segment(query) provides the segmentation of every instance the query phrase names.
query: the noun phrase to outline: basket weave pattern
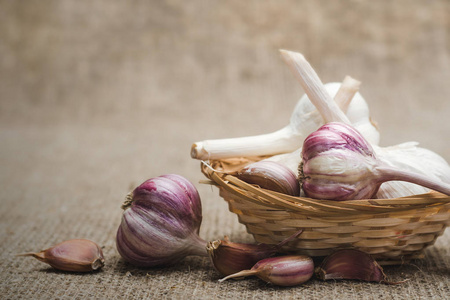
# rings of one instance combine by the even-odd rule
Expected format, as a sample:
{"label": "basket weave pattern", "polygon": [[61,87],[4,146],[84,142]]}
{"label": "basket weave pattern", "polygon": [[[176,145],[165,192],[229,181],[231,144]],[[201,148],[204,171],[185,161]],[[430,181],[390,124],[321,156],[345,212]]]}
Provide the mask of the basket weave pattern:
{"label": "basket weave pattern", "polygon": [[450,223],[450,197],[434,191],[425,194],[391,199],[377,199],[338,201],[319,200],[301,197],[294,197],[267,190],[245,183],[231,174],[245,165],[262,158],[244,158],[208,162],[209,165],[202,164],[202,172],[220,191],[220,196],[228,202],[230,211],[237,214],[240,223],[245,225],[248,233],[252,234],[257,242],[272,244],[278,243],[303,228],[302,234],[297,239],[285,245],[285,250],[317,257],[325,256],[339,249],[346,248],[355,248],[371,254],[381,264],[397,264],[423,257],[423,250],[428,246],[432,245]]}

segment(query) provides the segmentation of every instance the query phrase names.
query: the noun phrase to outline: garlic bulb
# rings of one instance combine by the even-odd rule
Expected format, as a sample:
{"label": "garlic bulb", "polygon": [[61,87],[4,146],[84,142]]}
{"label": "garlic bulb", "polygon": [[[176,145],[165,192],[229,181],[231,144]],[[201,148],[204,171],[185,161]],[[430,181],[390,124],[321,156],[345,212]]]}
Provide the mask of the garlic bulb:
{"label": "garlic bulb", "polygon": [[[271,155],[290,152],[300,147],[305,137],[313,131],[323,124],[323,119],[306,94],[297,103],[291,116],[289,125],[275,132],[256,136],[225,139],[209,140],[193,143],[191,150],[191,154],[192,158],[205,160],[212,159],[220,159],[234,157],[243,157]],[[325,86],[332,97],[336,97],[337,102],[343,111],[347,111],[347,115],[350,121],[364,134],[367,139],[376,144],[379,142],[379,133],[377,129],[370,120],[368,106],[363,97],[357,91],[359,82],[347,76],[343,83],[330,83]]]}
{"label": "garlic bulb", "polygon": [[173,174],[169,174],[150,179],[141,184],[130,194],[122,207],[124,211],[121,223],[117,232],[116,243],[118,251],[124,260],[139,267],[150,267],[154,266],[172,264],[189,255],[206,256],[206,242],[198,236],[202,218],[202,211],[200,197],[195,187],[188,180],[181,176]]}
{"label": "garlic bulb", "polygon": [[[441,156],[425,148],[418,147],[416,142],[409,142],[387,147],[379,147],[372,145],[379,158],[392,166],[396,166],[404,169],[413,171],[437,180],[442,180],[443,182],[450,183],[450,166]],[[376,198],[384,199],[402,197],[427,193],[429,189],[413,183],[397,181],[390,181],[382,184],[377,193]],[[284,165],[294,172],[296,172],[301,161],[301,148],[293,152],[285,154],[276,155],[268,158],[262,161],[273,161]]]}
{"label": "garlic bulb", "polygon": [[[408,148],[400,146],[389,147],[383,148],[372,145],[379,159],[383,160],[386,165],[398,167],[405,170],[425,174],[433,180],[438,179],[448,183],[450,176],[450,168],[446,162],[438,155],[429,150],[410,145]],[[326,92],[322,83],[313,69],[301,54],[289,51],[281,50],[282,56],[288,64],[296,77],[303,87],[310,100],[318,109],[323,116],[326,122],[341,122],[349,124],[349,120]],[[407,184],[405,189],[401,188],[405,184],[399,182],[387,186],[388,191],[380,196],[382,197],[388,194],[397,196],[397,197],[410,195],[408,193],[411,189],[411,185]],[[382,184],[381,190],[385,189]],[[397,188],[397,192],[392,190]]]}
{"label": "garlic bulb", "polygon": [[101,248],[95,243],[89,240],[83,239],[75,239],[73,240],[67,240],[45,250],[43,250],[37,253],[31,253],[19,254],[19,256],[31,256],[51,266],[56,269],[64,271],[77,272],[88,272],[100,269],[104,266],[105,260]]}
{"label": "garlic bulb", "polygon": [[324,125],[306,138],[302,150],[302,162],[299,167],[302,189],[308,197],[319,199],[339,200],[369,199],[374,197],[382,183],[391,180],[400,180],[418,184],[443,193],[450,196],[450,184],[444,183],[440,180],[434,180],[427,176],[393,166],[377,157],[373,149],[360,133],[351,126],[340,122],[332,122]]}
{"label": "garlic bulb", "polygon": [[294,196],[299,196],[300,192],[300,187],[295,173],[285,166],[276,162],[268,161],[259,161],[248,165],[238,171],[236,177],[248,183],[257,185],[262,188]]}

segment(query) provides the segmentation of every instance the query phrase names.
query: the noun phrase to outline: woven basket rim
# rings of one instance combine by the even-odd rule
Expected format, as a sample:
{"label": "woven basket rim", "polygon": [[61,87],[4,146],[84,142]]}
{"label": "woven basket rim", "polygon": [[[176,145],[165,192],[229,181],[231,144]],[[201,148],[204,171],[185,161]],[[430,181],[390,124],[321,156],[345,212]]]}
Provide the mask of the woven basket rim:
{"label": "woven basket rim", "polygon": [[329,218],[333,218],[337,216],[364,215],[373,215],[387,213],[398,213],[411,210],[424,209],[450,203],[450,196],[435,191],[431,191],[427,193],[403,197],[387,199],[371,199],[338,201],[328,200],[321,200],[304,197],[296,197],[264,189],[254,185],[245,182],[237,178],[233,173],[247,164],[263,159],[263,157],[257,157],[255,158],[238,158],[218,160],[211,160],[207,162],[202,161],[201,166],[202,173],[211,181],[207,183],[218,186],[228,191],[239,195],[242,200],[253,202],[257,204],[265,206],[269,209],[294,211],[306,213],[312,217]]}

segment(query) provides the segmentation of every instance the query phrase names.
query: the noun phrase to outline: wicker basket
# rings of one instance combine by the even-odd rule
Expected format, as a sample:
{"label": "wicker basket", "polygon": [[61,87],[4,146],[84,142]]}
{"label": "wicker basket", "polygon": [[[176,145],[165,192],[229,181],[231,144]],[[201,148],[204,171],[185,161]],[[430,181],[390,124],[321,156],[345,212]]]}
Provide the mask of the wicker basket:
{"label": "wicker basket", "polygon": [[304,229],[299,238],[287,244],[286,250],[308,255],[314,257],[321,257],[343,248],[355,248],[371,254],[381,264],[399,264],[423,257],[423,250],[428,246],[432,245],[450,223],[450,197],[437,192],[392,199],[380,199],[337,201],[318,200],[301,197],[294,197],[263,189],[244,182],[229,174],[260,158],[240,158],[214,161],[201,165],[203,174],[210,179],[209,183],[218,186],[221,196],[228,202],[230,211],[238,215],[239,222],[245,225],[248,233],[252,234],[257,242],[272,244],[278,243],[299,230]]}

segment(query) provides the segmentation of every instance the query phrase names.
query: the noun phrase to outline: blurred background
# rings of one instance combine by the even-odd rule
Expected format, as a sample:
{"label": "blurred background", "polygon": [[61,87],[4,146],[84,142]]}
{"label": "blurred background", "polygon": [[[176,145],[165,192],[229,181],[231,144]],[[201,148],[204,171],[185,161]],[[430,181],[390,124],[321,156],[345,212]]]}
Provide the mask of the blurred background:
{"label": "blurred background", "polygon": [[[91,238],[102,244],[115,270],[124,270],[114,246],[115,231],[120,221],[120,204],[127,192],[146,179],[167,173],[177,173],[197,184],[204,203],[204,225],[201,233],[208,239],[227,234],[247,239],[245,231],[218,196],[217,190],[197,183],[203,179],[199,163],[190,158],[190,145],[199,140],[259,134],[279,129],[287,124],[292,110],[304,92],[281,59],[278,49],[286,49],[303,53],[324,82],[341,81],[347,74],[362,81],[361,90],[381,131],[381,144],[385,146],[413,140],[450,160],[450,127],[447,122],[450,114],[450,2],[445,0],[419,1],[364,1],[356,0],[334,1],[178,1],[52,1],[48,0],[20,1],[0,0],[0,142],[1,225],[0,249],[7,254],[41,249],[61,240],[77,236]],[[52,274],[32,275],[42,265],[8,259],[2,262],[2,268],[16,267],[15,277],[31,285],[20,286],[5,277],[2,292],[11,292],[20,289],[30,297],[43,291],[30,282]]]}

